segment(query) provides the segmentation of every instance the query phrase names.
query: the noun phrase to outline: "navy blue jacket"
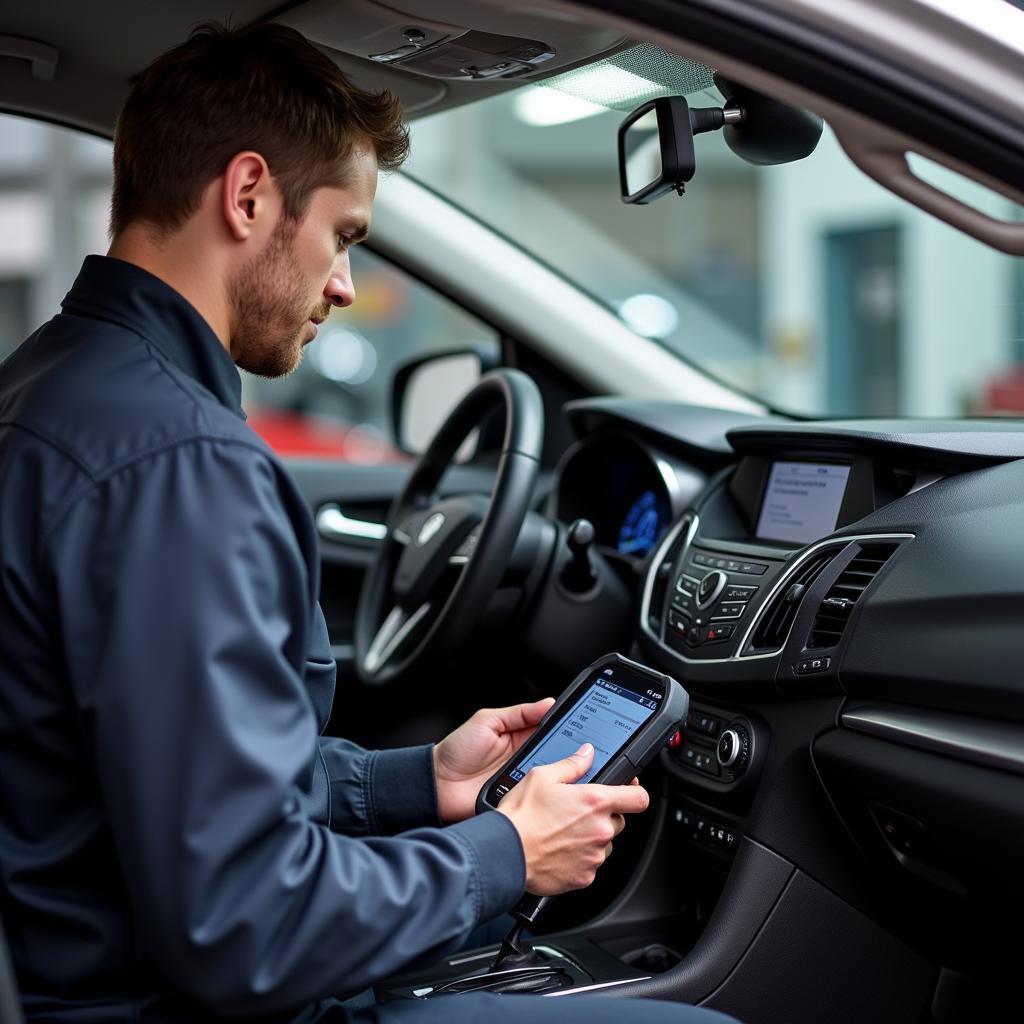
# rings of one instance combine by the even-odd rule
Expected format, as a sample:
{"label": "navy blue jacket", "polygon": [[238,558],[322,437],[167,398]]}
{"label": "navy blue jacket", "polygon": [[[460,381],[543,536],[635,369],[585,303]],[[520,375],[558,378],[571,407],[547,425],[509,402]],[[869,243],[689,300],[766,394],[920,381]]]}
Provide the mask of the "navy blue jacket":
{"label": "navy blue jacket", "polygon": [[511,907],[524,888],[523,852],[513,825],[498,813],[439,828],[429,747],[375,753],[321,734],[333,702],[335,669],[320,608],[317,541],[309,509],[282,465],[243,420],[238,370],[208,325],[180,295],[146,271],[109,257],[89,257],[58,314],[0,365],[0,909],[29,1017],[78,1021],[197,1020],[208,1012],[284,1019],[309,1002],[358,991],[384,976],[454,949],[477,923]]}

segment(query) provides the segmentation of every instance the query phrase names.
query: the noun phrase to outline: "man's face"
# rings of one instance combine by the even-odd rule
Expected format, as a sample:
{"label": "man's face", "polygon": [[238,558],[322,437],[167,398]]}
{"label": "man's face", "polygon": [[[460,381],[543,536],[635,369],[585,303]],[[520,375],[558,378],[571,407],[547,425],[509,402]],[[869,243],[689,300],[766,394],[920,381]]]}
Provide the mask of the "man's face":
{"label": "man's face", "polygon": [[232,316],[229,349],[238,367],[263,377],[280,377],[298,367],[304,345],[316,338],[317,324],[328,316],[332,306],[349,306],[355,298],[350,269],[349,247],[366,236],[377,179],[377,161],[372,146],[357,147],[350,156],[347,183],[342,187],[325,186],[316,191],[303,218],[295,222],[282,216],[265,248],[245,264],[230,285]]}

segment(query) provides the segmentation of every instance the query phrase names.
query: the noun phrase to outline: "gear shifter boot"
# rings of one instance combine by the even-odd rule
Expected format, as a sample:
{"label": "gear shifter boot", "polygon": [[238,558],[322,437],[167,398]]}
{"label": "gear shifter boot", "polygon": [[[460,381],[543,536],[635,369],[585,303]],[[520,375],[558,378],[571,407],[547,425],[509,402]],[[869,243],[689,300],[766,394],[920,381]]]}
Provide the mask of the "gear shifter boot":
{"label": "gear shifter boot", "polygon": [[545,961],[534,949],[531,943],[523,937],[522,933],[526,923],[520,919],[510,930],[503,940],[497,956],[490,969],[493,973],[506,969],[520,967],[545,966]]}

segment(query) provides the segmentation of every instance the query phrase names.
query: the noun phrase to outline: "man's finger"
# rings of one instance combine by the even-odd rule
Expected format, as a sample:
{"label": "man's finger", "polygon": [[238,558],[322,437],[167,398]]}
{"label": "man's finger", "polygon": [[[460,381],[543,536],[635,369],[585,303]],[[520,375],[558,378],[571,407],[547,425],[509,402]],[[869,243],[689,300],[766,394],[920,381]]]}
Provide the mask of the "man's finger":
{"label": "man's finger", "polygon": [[535,766],[531,771],[543,773],[554,781],[569,784],[574,783],[584,775],[590,768],[594,757],[594,747],[588,743],[584,743],[573,755],[548,765]]}
{"label": "man's finger", "polygon": [[501,732],[516,732],[523,729],[536,726],[554,703],[556,699],[549,697],[537,701],[494,710],[489,713],[497,719]]}
{"label": "man's finger", "polygon": [[614,813],[622,814],[639,813],[647,809],[650,801],[647,791],[641,786],[599,786],[606,801],[608,810]]}

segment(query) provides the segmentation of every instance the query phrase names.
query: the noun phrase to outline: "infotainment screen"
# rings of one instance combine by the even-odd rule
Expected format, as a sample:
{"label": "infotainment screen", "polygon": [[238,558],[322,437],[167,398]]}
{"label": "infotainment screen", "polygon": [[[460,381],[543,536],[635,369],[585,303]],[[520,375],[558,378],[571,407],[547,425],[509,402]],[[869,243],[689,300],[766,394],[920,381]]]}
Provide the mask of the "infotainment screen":
{"label": "infotainment screen", "polygon": [[850,470],[850,466],[799,462],[776,462],[772,464],[755,536],[761,539],[806,543],[826,535],[835,529]]}

